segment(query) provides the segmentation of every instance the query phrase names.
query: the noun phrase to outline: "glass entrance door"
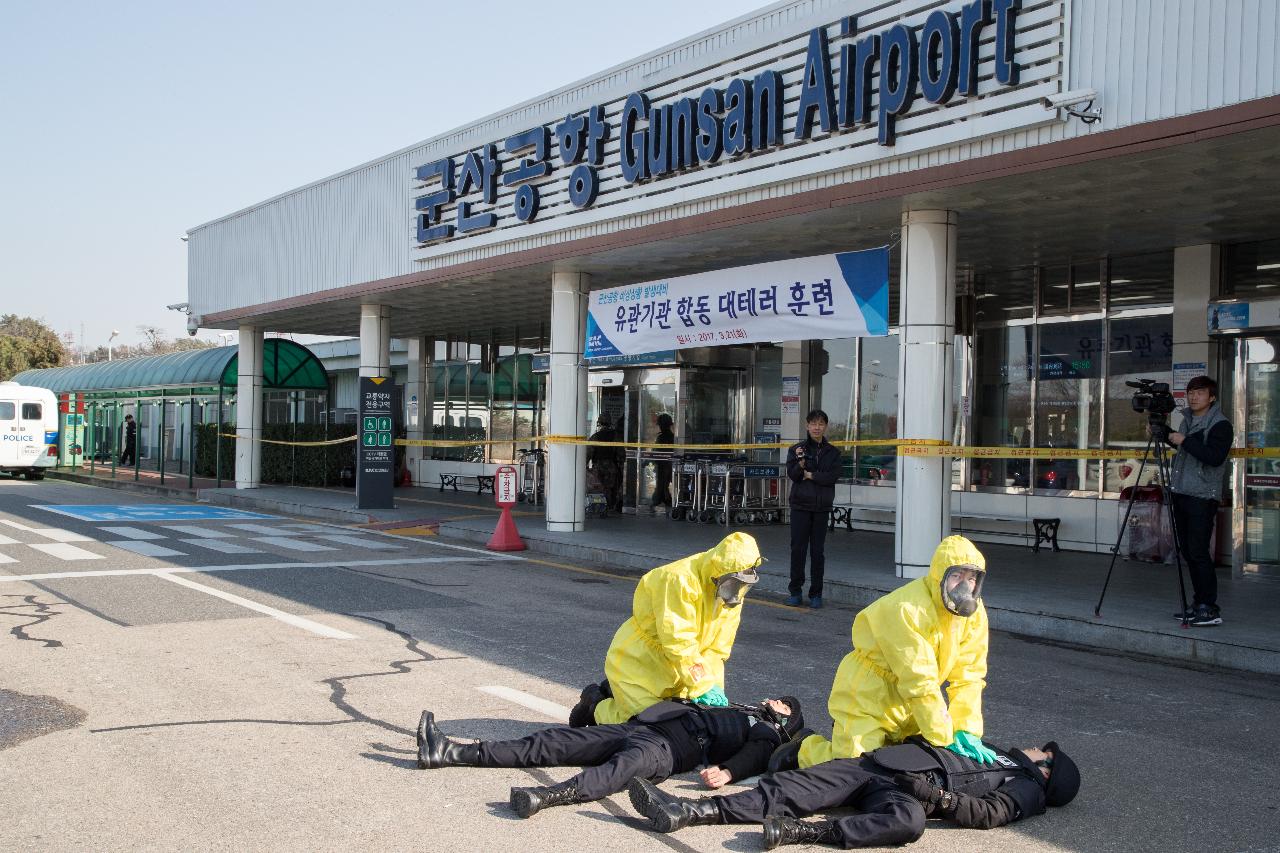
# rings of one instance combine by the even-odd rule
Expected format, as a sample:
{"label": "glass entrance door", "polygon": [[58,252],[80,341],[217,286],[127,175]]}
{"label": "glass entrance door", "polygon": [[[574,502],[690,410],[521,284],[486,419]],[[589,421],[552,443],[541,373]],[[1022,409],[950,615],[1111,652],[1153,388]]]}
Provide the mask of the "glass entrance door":
{"label": "glass entrance door", "polygon": [[[1237,475],[1235,494],[1239,496],[1233,517],[1234,535],[1234,562],[1244,574],[1280,579],[1280,458],[1245,459]],[[1238,343],[1237,378],[1243,380],[1243,388],[1237,387],[1236,422],[1245,432],[1245,447],[1280,447],[1280,335],[1242,340]]]}

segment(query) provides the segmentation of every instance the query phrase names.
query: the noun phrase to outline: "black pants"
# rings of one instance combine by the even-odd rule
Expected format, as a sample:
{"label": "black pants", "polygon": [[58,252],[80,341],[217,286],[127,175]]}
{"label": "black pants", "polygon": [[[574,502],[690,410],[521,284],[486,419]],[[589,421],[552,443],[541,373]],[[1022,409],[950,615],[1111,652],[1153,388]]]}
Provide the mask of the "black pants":
{"label": "black pants", "polygon": [[136,461],[136,441],[127,441],[119,461],[119,465],[133,465]]}
{"label": "black pants", "polygon": [[1218,501],[1194,497],[1174,492],[1171,497],[1180,553],[1187,564],[1194,592],[1194,604],[1216,607],[1217,589],[1217,579],[1213,556],[1210,552],[1213,528],[1218,508]]}
{"label": "black pants", "polygon": [[560,726],[545,729],[518,740],[480,742],[479,747],[479,767],[524,767],[579,766],[587,768],[571,779],[583,800],[595,800],[624,790],[633,777],[641,777],[658,783],[676,772],[670,741],[650,727],[618,724],[575,728]]}
{"label": "black pants", "polygon": [[754,790],[716,798],[726,824],[763,823],[766,817],[799,818],[840,807],[856,809],[859,813],[835,819],[844,848],[888,846],[909,843],[919,839],[925,830],[926,816],[923,806],[911,796],[899,790],[888,778],[864,768],[859,759],[836,759],[803,770],[785,771],[764,777]]}
{"label": "black pants", "polygon": [[810,583],[809,594],[810,598],[822,595],[825,566],[825,540],[827,533],[829,511],[809,511],[792,508],[790,512],[791,538],[791,558],[789,591],[793,595],[800,595],[804,584],[806,556],[810,557]]}

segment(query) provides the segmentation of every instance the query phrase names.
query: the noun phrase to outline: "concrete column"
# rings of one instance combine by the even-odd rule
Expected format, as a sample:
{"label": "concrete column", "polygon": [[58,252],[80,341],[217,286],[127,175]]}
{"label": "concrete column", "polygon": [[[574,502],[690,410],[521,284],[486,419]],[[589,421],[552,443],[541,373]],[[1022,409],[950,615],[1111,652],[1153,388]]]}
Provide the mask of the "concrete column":
{"label": "concrete column", "polygon": [[[906,211],[902,220],[898,437],[949,441],[952,434],[952,351],[955,328],[955,274],[958,215],[944,210]],[[943,457],[898,457],[896,499],[895,560],[898,577],[913,578],[927,575],[930,559],[940,540],[950,534],[951,459]]]}
{"label": "concrete column", "polygon": [[[1208,301],[1219,296],[1220,250],[1216,244],[1176,247],[1174,255],[1174,311],[1172,323],[1174,364],[1203,363],[1209,376],[1218,379],[1217,342],[1210,340],[1207,330],[1206,309]],[[1185,391],[1181,386],[1171,389],[1177,392]]]}
{"label": "concrete column", "polygon": [[[549,427],[551,435],[585,435],[587,430],[587,371],[583,356],[590,275],[576,273],[552,272],[551,342],[549,386]],[[548,446],[547,495],[547,530],[576,532],[584,529],[586,448],[582,446],[553,443]]]}
{"label": "concrete column", "polygon": [[[809,357],[810,343],[806,341],[790,341],[782,344],[783,351],[782,366],[782,394],[783,398],[780,431],[782,442],[793,442],[803,440],[806,435],[805,417],[811,408],[810,389],[810,361]],[[789,401],[787,397],[796,384],[788,380],[798,380],[798,401]],[[779,462],[785,462],[787,450],[779,450]]]}
{"label": "concrete column", "polygon": [[246,325],[239,328],[238,379],[236,398],[236,454],[235,473],[237,489],[251,489],[260,487],[263,426],[263,329]]}
{"label": "concrete column", "polygon": [[[423,337],[407,338],[407,378],[405,392],[405,421],[408,440],[420,440],[431,437],[430,425],[432,413],[431,393],[434,389],[431,370],[434,353],[434,340]],[[415,483],[419,480],[421,460],[430,456],[425,447],[409,445],[406,449],[406,463]]]}
{"label": "concrete column", "polygon": [[391,376],[390,355],[391,326],[390,321],[391,307],[376,305],[362,305],[360,324],[360,356],[359,377]]}

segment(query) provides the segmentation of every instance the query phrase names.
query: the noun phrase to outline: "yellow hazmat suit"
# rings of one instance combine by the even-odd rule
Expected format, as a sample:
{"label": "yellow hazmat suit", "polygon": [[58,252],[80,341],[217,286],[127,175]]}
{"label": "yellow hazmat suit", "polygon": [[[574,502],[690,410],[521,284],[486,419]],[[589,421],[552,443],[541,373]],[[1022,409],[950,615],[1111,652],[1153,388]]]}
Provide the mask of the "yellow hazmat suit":
{"label": "yellow hazmat suit", "polygon": [[651,570],[642,577],[633,598],[633,614],[616,632],[606,656],[605,674],[613,695],[595,706],[595,721],[600,724],[621,723],[661,700],[672,698],[697,698],[714,687],[724,687],[724,662],[728,660],[740,621],[741,607],[727,607],[716,594],[715,579],[760,564],[760,552],[753,536],[733,532],[712,549]]}
{"label": "yellow hazmat suit", "polygon": [[[872,603],[855,617],[852,632],[854,650],[844,658],[838,669],[828,702],[834,726],[831,742],[815,734],[803,742],[798,759],[803,768],[835,758],[851,758],[919,733],[932,744],[945,747],[953,742],[956,730],[979,736],[983,734],[981,699],[987,669],[988,623],[985,607],[979,602],[977,610],[967,618],[952,614],[942,603],[941,584],[944,573],[953,565],[972,564],[985,571],[985,558],[970,541],[959,535],[944,538],[933,555],[928,575],[912,581]],[[942,697],[941,683],[948,682],[949,705]]]}

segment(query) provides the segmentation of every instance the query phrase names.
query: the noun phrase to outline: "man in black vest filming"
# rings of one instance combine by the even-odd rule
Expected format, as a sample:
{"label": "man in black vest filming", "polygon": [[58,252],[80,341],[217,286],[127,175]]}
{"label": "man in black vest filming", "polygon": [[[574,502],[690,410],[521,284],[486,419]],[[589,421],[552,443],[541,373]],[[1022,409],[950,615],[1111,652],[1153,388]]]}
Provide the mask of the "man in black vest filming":
{"label": "man in black vest filming", "polygon": [[763,772],[773,751],[797,736],[806,736],[799,701],[790,695],[752,705],[709,707],[681,701],[664,701],[645,709],[626,723],[584,727],[554,726],[517,740],[456,743],[438,729],[431,711],[423,711],[418,728],[418,766],[424,770],[452,766],[509,767],[585,766],[585,770],[564,782],[553,786],[515,787],[510,790],[510,807],[524,819],[544,808],[593,801],[623,790],[634,777],[659,781],[705,764],[701,779],[710,789]]}
{"label": "man in black vest filming", "polygon": [[[986,743],[996,754],[995,765],[985,764],[913,737],[902,744],[883,747],[853,759],[836,759],[801,770],[783,771],[764,777],[755,789],[728,796],[716,796],[697,800],[671,797],[646,780],[636,778],[629,787],[630,800],[658,832],[671,832],[694,824],[763,824],[765,850],[782,844],[821,843],[848,848],[885,846],[914,842],[924,833],[926,816],[940,817],[965,828],[988,829],[1044,813],[1046,806],[1062,806],[1074,799],[1081,781],[1075,763],[1052,741],[1040,749],[1001,749]],[[858,812],[832,821],[804,822],[797,818],[841,807],[852,808]]]}

